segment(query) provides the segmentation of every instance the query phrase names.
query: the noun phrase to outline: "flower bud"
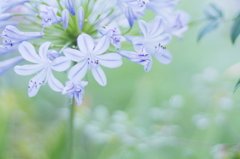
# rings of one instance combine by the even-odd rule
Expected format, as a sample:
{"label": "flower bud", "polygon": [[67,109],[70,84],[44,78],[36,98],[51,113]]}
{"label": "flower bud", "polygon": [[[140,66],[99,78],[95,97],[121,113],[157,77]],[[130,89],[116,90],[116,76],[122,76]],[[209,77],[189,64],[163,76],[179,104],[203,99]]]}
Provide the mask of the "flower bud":
{"label": "flower bud", "polygon": [[68,27],[69,17],[69,11],[66,9],[65,8],[62,12],[62,22],[63,28],[65,31]]}
{"label": "flower bud", "polygon": [[73,0],[65,0],[65,4],[71,14],[75,16],[76,15],[75,11],[74,4]]}
{"label": "flower bud", "polygon": [[79,31],[83,31],[82,30],[84,23],[84,10],[81,6],[78,11],[78,23]]}

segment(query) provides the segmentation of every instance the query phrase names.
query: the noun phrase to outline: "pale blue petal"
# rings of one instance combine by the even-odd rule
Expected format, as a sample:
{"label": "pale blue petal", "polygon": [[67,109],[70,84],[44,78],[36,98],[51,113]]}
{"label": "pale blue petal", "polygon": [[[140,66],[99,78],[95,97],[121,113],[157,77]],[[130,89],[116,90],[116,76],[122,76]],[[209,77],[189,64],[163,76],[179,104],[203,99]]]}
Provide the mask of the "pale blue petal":
{"label": "pale blue petal", "polygon": [[62,92],[64,88],[63,84],[58,80],[55,78],[51,71],[50,71],[48,79],[48,83],[51,89],[57,92]]}
{"label": "pale blue petal", "polygon": [[95,68],[91,69],[93,75],[96,81],[102,86],[106,86],[107,81],[106,76],[104,72],[101,67],[97,67],[99,68]]}
{"label": "pale blue petal", "polygon": [[144,36],[147,36],[149,31],[148,28],[149,28],[148,24],[144,21],[143,20],[139,20],[138,23],[141,30]]}
{"label": "pale blue petal", "polygon": [[[31,89],[30,88],[28,89],[28,95],[29,97],[33,97],[36,96],[40,88],[40,86],[39,87],[32,86]],[[30,87],[30,86],[29,86]]]}
{"label": "pale blue petal", "polygon": [[24,3],[27,2],[29,2],[29,0],[15,0],[7,1],[1,0],[1,11],[4,12],[11,8]]}
{"label": "pale blue petal", "polygon": [[68,81],[67,80],[66,85],[63,90],[62,93],[63,94],[73,93],[75,90],[74,83],[72,81]]}
{"label": "pale blue petal", "polygon": [[14,70],[17,74],[22,75],[26,76],[24,75],[30,75],[36,73],[44,68],[46,66],[43,64],[37,64],[35,65],[30,65],[16,66],[15,65]]}
{"label": "pale blue petal", "polygon": [[86,87],[84,86],[88,85],[89,82],[85,81],[82,81],[80,82],[82,87]]}
{"label": "pale blue petal", "polygon": [[[12,14],[8,13],[3,13],[5,14],[0,14],[0,21],[2,21],[6,20],[12,17]],[[1,23],[2,23],[3,22],[1,22]]]}
{"label": "pale blue petal", "polygon": [[67,48],[63,50],[63,52],[65,56],[73,61],[78,62],[85,60],[87,58],[87,54],[85,53],[83,53],[78,50],[73,49],[69,48]]}
{"label": "pale blue petal", "polygon": [[160,63],[165,64],[169,64],[172,60],[172,56],[170,52],[166,49],[160,53],[153,54],[153,55]]}
{"label": "pale blue petal", "polygon": [[24,59],[20,56],[15,57],[4,61],[2,61],[0,63],[0,75],[2,75],[4,73],[9,69],[22,61]]}
{"label": "pale blue petal", "polygon": [[127,18],[130,26],[131,28],[133,26],[136,19],[134,16],[133,10],[129,7],[128,6],[125,12]]}
{"label": "pale blue petal", "polygon": [[44,61],[48,61],[48,50],[51,44],[51,42],[46,42],[44,43],[40,46],[39,51],[40,58]]}
{"label": "pale blue petal", "polygon": [[0,29],[4,29],[5,27],[9,25],[16,26],[20,23],[16,21],[1,21],[0,24]]}
{"label": "pale blue petal", "polygon": [[56,71],[61,72],[65,71],[70,67],[71,63],[71,61],[67,58],[62,56],[57,58],[51,63],[51,68]]}
{"label": "pale blue petal", "polygon": [[72,67],[68,74],[68,78],[71,80],[75,81],[79,81],[86,75],[88,68],[87,60],[84,61],[79,63]]}
{"label": "pale blue petal", "polygon": [[18,45],[16,46],[12,46],[14,47],[7,48],[2,45],[0,45],[0,55],[9,54],[7,53],[17,52],[18,50]]}
{"label": "pale blue petal", "polygon": [[151,10],[157,14],[158,15],[165,15],[170,12],[172,12],[172,11],[176,5],[180,0],[165,0],[160,2],[162,3],[159,3],[159,0],[149,0],[151,1],[147,4],[147,8]]}
{"label": "pale blue petal", "polygon": [[109,53],[95,57],[99,60],[99,64],[106,67],[110,68],[114,68],[118,67],[122,65],[122,58],[119,54],[115,53]]}
{"label": "pale blue petal", "polygon": [[16,27],[9,25],[4,29],[3,33],[3,37],[5,37],[15,41],[25,41],[33,39],[41,38],[44,34],[40,32],[23,32],[19,31]]}
{"label": "pale blue petal", "polygon": [[36,75],[31,79],[30,78],[28,89],[28,93],[29,97],[31,97],[35,96],[38,92],[41,86],[45,84],[46,82],[46,78],[48,74],[49,71],[48,68],[44,68],[41,72]]}
{"label": "pale blue petal", "polygon": [[149,37],[156,35],[159,35],[163,33],[164,29],[164,24],[162,22],[162,18],[160,17],[156,17],[153,21],[149,22],[149,32],[150,30],[149,35]]}
{"label": "pale blue petal", "polygon": [[106,37],[108,36],[105,36],[101,38],[94,50],[93,53],[94,54],[96,55],[101,54],[107,51],[110,45],[110,42],[108,38]]}
{"label": "pale blue petal", "polygon": [[118,53],[122,56],[126,58],[132,62],[143,65],[147,64],[150,60],[149,58],[148,58],[144,56],[148,56],[148,54],[146,55],[144,55],[137,53],[129,51],[119,51]]}
{"label": "pale blue petal", "polygon": [[78,11],[78,18],[77,16],[78,20],[78,25],[79,31],[83,31],[82,30],[84,23],[84,10],[81,6]]}
{"label": "pale blue petal", "polygon": [[68,27],[69,19],[69,13],[67,9],[64,9],[62,12],[62,22],[63,28],[65,31]]}
{"label": "pale blue petal", "polygon": [[139,37],[135,38],[132,42],[134,46],[134,49],[137,51],[141,49],[144,44],[145,46],[144,42],[147,41],[142,37]]}
{"label": "pale blue petal", "polygon": [[14,48],[18,46],[19,46],[20,43],[21,45],[22,41],[14,41],[10,39],[6,38],[4,38],[2,42],[2,43],[4,47],[9,49]]}
{"label": "pale blue petal", "polygon": [[118,53],[122,56],[130,60],[131,59],[133,59],[138,58],[138,54],[134,52],[128,51],[119,51]]}
{"label": "pale blue petal", "polygon": [[149,40],[147,39],[146,38],[144,43],[147,45],[154,45],[156,46],[160,44],[164,46],[165,45],[166,45],[171,42],[172,38],[173,37],[169,34],[163,34],[154,38],[149,39]]}
{"label": "pale blue petal", "polygon": [[74,94],[74,98],[75,100],[77,105],[80,106],[82,105],[83,97],[82,99],[82,94],[80,93],[76,93]]}
{"label": "pale blue petal", "polygon": [[55,61],[53,60],[61,56],[61,53],[60,53],[55,50],[48,50],[47,58],[51,61]]}
{"label": "pale blue petal", "polygon": [[23,42],[23,43],[19,45],[19,51],[22,56],[24,59],[33,63],[41,63],[45,61],[42,61],[42,60],[36,52],[35,49],[31,43],[27,42]]}
{"label": "pale blue petal", "polygon": [[94,47],[94,42],[91,36],[87,35],[89,34],[81,33],[83,34],[79,35],[77,41],[79,49],[81,52],[86,53],[92,52]]}
{"label": "pale blue petal", "polygon": [[150,60],[144,65],[144,71],[147,72],[151,70],[153,61],[152,60],[151,56],[149,56]]}
{"label": "pale blue petal", "polygon": [[109,32],[109,30],[104,28],[99,28],[98,30],[100,34],[105,35]]}

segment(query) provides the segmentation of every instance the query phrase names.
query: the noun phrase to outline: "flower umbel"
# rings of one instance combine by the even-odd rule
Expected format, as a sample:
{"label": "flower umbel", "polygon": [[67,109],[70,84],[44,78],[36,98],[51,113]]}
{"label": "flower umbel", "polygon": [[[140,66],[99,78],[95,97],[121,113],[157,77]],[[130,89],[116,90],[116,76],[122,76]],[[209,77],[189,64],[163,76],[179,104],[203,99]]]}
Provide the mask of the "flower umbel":
{"label": "flower umbel", "polygon": [[[0,56],[14,52],[19,52],[19,56],[0,62],[0,74],[1,74],[24,59],[34,64],[23,65],[15,67],[15,72],[20,75],[26,75],[37,74],[29,81],[28,94],[31,98],[37,94],[41,86],[47,83],[54,91],[61,92],[69,95],[70,99],[75,98],[76,104],[81,105],[84,92],[84,88],[88,83],[86,76],[88,70],[91,70],[94,78],[101,86],[106,86],[107,82],[107,78],[101,66],[112,68],[116,68],[122,66],[122,57],[126,58],[130,61],[144,66],[145,72],[150,71],[153,63],[152,55],[161,63],[168,64],[172,61],[172,56],[165,46],[171,41],[173,35],[182,38],[184,33],[188,28],[189,17],[187,13],[174,10],[177,4],[180,0],[85,0],[78,1],[74,0],[57,0],[53,1],[56,5],[50,5],[40,0],[3,0],[0,4],[0,29],[5,27],[0,37],[4,39],[0,47]],[[6,13],[7,10],[24,3],[30,11],[26,15],[21,13]],[[53,74],[53,70],[59,72],[66,72],[69,81],[67,82],[65,87]],[[147,9],[155,13],[155,18],[149,22],[138,19],[144,16]],[[8,20],[14,16],[24,16],[19,26],[21,29],[16,28],[17,22]],[[137,20],[139,27],[134,27]],[[129,47],[126,50],[136,50],[134,51],[125,51],[125,47]],[[39,53],[36,53],[36,49],[39,49]]]}

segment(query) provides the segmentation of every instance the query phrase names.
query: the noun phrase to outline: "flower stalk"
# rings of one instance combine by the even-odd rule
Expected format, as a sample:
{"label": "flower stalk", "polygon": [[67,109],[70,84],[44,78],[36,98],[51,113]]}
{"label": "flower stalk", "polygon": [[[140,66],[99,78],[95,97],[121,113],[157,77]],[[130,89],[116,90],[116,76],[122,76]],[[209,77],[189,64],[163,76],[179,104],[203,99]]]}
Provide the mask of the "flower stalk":
{"label": "flower stalk", "polygon": [[74,137],[74,122],[75,106],[74,102],[73,101],[71,105],[69,105],[69,126],[68,141],[68,150],[67,155],[68,157],[66,158],[70,159],[72,158],[74,151],[73,153]]}

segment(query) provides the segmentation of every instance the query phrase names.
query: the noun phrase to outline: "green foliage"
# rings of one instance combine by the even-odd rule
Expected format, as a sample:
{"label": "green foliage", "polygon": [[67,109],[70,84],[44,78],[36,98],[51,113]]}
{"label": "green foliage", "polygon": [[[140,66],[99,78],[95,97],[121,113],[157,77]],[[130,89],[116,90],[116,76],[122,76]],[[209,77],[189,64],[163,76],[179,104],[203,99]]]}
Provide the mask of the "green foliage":
{"label": "green foliage", "polygon": [[200,32],[198,36],[198,41],[204,36],[208,33],[216,29],[218,26],[220,22],[220,19],[215,19],[211,21],[200,31]]}
{"label": "green foliage", "polygon": [[198,41],[202,39],[205,35],[217,29],[221,22],[226,22],[233,21],[233,24],[231,28],[231,35],[230,33],[232,43],[234,44],[236,40],[240,33],[240,12],[235,19],[231,20],[224,20],[223,17],[223,13],[221,9],[219,8],[214,4],[210,4],[204,11],[205,17],[205,19],[203,19],[208,21],[207,25],[204,26],[200,32],[197,39]]}
{"label": "green foliage", "polygon": [[240,86],[240,78],[239,80],[235,86],[234,91],[235,92]]}
{"label": "green foliage", "polygon": [[205,8],[205,13],[204,11],[207,21],[208,19],[208,24],[204,27],[203,28],[200,32],[198,36],[198,41],[202,39],[202,37],[209,33],[210,32],[216,29],[219,25],[222,19],[223,15],[222,11],[217,6],[213,4],[210,4],[206,10]]}
{"label": "green foliage", "polygon": [[214,4],[210,4],[204,11],[205,16],[210,19],[216,19],[224,16],[223,15],[223,14],[220,8],[219,8]]}
{"label": "green foliage", "polygon": [[232,26],[231,31],[231,37],[232,43],[236,43],[235,42],[240,33],[240,12],[239,14],[235,20]]}

